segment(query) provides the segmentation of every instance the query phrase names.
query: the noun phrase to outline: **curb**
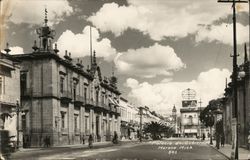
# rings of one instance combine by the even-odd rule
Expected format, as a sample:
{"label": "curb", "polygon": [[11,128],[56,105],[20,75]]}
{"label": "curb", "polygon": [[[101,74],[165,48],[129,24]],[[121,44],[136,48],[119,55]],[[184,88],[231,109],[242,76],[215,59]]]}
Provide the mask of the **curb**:
{"label": "curb", "polygon": [[[34,150],[26,151],[19,151],[12,154],[11,155],[11,159],[17,159],[21,158],[22,159],[26,157],[31,155],[32,152],[38,154],[36,155],[42,156],[47,154],[51,154],[56,152],[61,153],[59,152],[75,151],[84,150],[82,151],[89,150],[88,144],[87,146],[86,144],[81,146],[82,145],[71,147],[73,146],[57,147],[44,148]],[[114,144],[111,142],[109,143],[101,144],[95,143],[97,144],[94,144],[93,148],[90,148],[93,150],[101,148],[105,148],[113,146],[119,146],[130,143],[132,142],[119,142],[118,144]],[[134,143],[133,141],[132,143]]]}
{"label": "curb", "polygon": [[231,159],[231,158],[227,156],[227,155],[222,152],[221,152],[211,145],[210,144],[206,144],[221,154],[226,158],[229,160]]}

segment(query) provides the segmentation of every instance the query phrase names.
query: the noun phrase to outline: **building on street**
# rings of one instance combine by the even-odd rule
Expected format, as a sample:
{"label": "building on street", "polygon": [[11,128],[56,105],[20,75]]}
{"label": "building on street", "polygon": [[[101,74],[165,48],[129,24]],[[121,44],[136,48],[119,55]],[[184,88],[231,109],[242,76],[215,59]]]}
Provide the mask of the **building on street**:
{"label": "building on street", "polygon": [[[5,49],[6,53],[7,54],[0,52],[0,129],[3,130],[8,130],[10,135],[11,136],[15,136],[15,139],[17,139],[17,124],[21,125],[20,121],[17,122],[17,113],[19,117],[22,116],[22,112],[16,112],[17,106],[20,102],[20,67],[17,60],[14,58],[9,54],[10,50],[7,43],[7,48]],[[19,135],[21,138],[22,134],[23,133],[19,129],[20,134]],[[20,143],[22,143],[21,140],[20,138]]]}
{"label": "building on street", "polygon": [[21,89],[21,104],[24,109],[28,111],[22,118],[22,123],[24,147],[29,147],[42,146],[48,143],[54,146],[57,145],[74,144],[87,143],[88,136],[92,134],[95,141],[110,141],[115,131],[120,135],[120,116],[119,99],[120,93],[117,87],[117,78],[113,75],[109,78],[103,76],[101,70],[96,61],[95,51],[91,57],[90,67],[86,67],[78,60],[75,62],[71,57],[71,53],[66,51],[64,58],[59,57],[57,46],[52,47],[52,41],[55,35],[55,31],[50,28],[47,24],[47,16],[43,26],[37,29],[39,41],[38,44],[35,40],[33,47],[33,52],[13,56],[20,61],[20,74],[21,79],[20,83]]}

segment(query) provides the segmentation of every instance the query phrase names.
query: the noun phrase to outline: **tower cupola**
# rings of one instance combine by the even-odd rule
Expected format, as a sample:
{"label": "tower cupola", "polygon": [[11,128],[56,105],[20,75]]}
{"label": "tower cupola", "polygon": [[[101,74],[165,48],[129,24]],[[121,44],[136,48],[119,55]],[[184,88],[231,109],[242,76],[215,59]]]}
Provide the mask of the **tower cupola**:
{"label": "tower cupola", "polygon": [[36,33],[38,34],[40,42],[39,49],[39,51],[53,51],[52,43],[52,39],[54,39],[55,34],[55,30],[53,30],[49,27],[47,23],[48,23],[47,12],[48,14],[46,7],[45,9],[45,13],[44,26],[40,27],[41,28],[36,29]]}

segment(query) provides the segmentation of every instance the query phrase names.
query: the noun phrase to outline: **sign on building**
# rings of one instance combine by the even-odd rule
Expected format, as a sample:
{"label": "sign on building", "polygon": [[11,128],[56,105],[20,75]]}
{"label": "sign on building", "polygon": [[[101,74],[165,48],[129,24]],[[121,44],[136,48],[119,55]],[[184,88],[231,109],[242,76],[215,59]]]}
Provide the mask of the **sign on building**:
{"label": "sign on building", "polygon": [[197,100],[183,100],[182,103],[182,107],[196,107],[197,105]]}

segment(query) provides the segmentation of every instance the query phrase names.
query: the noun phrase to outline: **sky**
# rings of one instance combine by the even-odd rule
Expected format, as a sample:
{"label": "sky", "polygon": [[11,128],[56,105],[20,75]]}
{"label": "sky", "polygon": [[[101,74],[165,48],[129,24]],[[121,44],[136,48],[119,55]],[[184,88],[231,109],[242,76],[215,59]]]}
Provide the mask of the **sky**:
{"label": "sky", "polygon": [[[98,63],[101,67],[102,75],[111,76],[113,67],[118,80],[118,86],[123,96],[137,106],[147,106],[151,109],[161,114],[170,114],[174,104],[178,111],[181,106],[182,96],[182,91],[188,88],[196,90],[196,98],[204,108],[208,104],[209,100],[223,96],[227,78],[229,83],[232,69],[232,59],[229,55],[233,52],[232,41],[232,8],[231,4],[218,3],[217,0],[1,0],[1,49],[5,48],[6,41],[10,44],[11,54],[32,53],[33,42],[39,38],[34,30],[44,25],[44,11],[46,6],[48,13],[48,25],[57,32],[52,44],[57,43],[60,57],[64,55],[65,50],[70,51],[73,58],[83,57],[85,69],[89,63],[90,47],[90,25],[92,29],[92,47],[96,52]],[[244,42],[249,47],[249,11],[248,4],[237,4],[237,40],[239,57],[237,62],[242,64],[244,53]]]}

